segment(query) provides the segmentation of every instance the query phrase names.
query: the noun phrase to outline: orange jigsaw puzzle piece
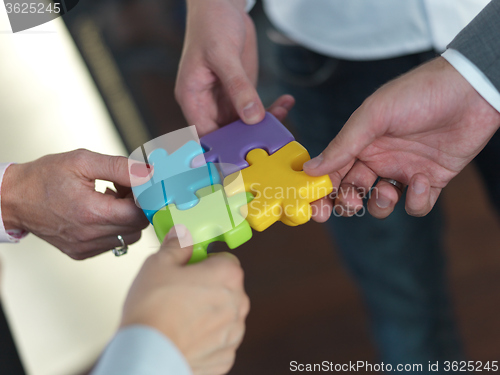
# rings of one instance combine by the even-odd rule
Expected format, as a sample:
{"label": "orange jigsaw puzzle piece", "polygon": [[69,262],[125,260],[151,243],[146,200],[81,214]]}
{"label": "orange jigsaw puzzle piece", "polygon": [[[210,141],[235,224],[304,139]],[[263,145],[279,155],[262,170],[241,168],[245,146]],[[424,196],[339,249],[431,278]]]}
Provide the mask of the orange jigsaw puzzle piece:
{"label": "orange jigsaw puzzle piece", "polygon": [[297,142],[292,141],[270,156],[264,149],[254,149],[248,153],[246,159],[250,166],[227,177],[224,182],[226,193],[229,197],[245,191],[252,193],[255,197],[248,206],[248,214],[247,218],[252,228],[258,231],[263,231],[275,222],[280,220],[287,225],[292,226],[303,224],[310,220],[312,211],[310,203],[319,199],[331,193],[334,188],[328,175],[316,177],[308,176],[302,169],[303,164],[310,159],[307,150]]}

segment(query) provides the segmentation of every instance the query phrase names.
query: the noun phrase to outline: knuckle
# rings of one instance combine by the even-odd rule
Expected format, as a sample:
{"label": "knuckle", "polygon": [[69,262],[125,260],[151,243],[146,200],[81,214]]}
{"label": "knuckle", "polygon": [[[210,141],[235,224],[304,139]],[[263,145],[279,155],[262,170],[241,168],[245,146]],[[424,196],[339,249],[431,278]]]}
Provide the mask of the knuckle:
{"label": "knuckle", "polygon": [[251,306],[250,299],[245,293],[241,301],[240,312],[240,314],[241,318],[245,319],[248,314],[249,314]]}
{"label": "knuckle", "polygon": [[86,256],[81,252],[75,249],[71,249],[71,250],[66,251],[62,251],[67,255],[71,258],[71,259],[79,261],[86,259]]}
{"label": "knuckle", "polygon": [[[78,209],[76,213],[76,217],[77,221],[85,225],[90,225],[96,223],[98,220],[99,215],[97,213],[96,207],[92,204],[90,204],[85,208]],[[105,210],[105,207],[100,208]]]}
{"label": "knuckle", "polygon": [[75,163],[80,166],[85,165],[87,161],[87,158],[89,151],[85,149],[81,148],[76,150],[75,149],[72,153],[72,156]]}
{"label": "knuckle", "polygon": [[93,239],[93,236],[91,232],[85,229],[76,230],[73,237],[76,239],[77,242],[82,243],[87,242]]}
{"label": "knuckle", "polygon": [[244,271],[240,266],[232,262],[225,265],[221,273],[223,276],[226,283],[232,286],[237,287],[243,287],[244,275]]}
{"label": "knuckle", "polygon": [[370,119],[373,128],[377,129],[385,123],[384,114],[385,116],[385,107],[383,101],[382,103],[377,94],[373,94],[364,100],[361,106],[358,110],[365,112]]}
{"label": "knuckle", "polygon": [[234,350],[230,350],[220,365],[220,367],[216,373],[224,374],[230,371],[230,369],[234,366],[236,355],[236,347]]}
{"label": "knuckle", "polygon": [[128,173],[128,161],[125,157],[119,156],[112,156],[107,158],[107,160],[109,172],[111,176],[119,176],[122,172],[126,170]]}
{"label": "knuckle", "polygon": [[363,107],[365,111],[369,111],[371,113],[375,112],[378,108],[380,105],[379,100],[378,100],[376,95],[370,95],[363,101],[362,106]]}

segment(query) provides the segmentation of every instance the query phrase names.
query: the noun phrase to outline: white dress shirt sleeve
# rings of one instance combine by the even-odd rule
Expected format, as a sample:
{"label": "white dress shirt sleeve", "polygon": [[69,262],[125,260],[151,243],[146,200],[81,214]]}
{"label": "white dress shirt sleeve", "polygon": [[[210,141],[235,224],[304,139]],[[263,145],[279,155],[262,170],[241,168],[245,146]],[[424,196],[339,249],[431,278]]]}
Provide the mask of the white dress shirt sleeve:
{"label": "white dress shirt sleeve", "polygon": [[27,235],[27,232],[19,230],[6,230],[3,221],[1,207],[1,191],[3,178],[6,170],[13,163],[0,163],[0,243],[7,243],[5,242],[16,243],[21,239]]}
{"label": "white dress shirt sleeve", "polygon": [[93,375],[192,375],[190,367],[181,353],[171,340],[158,331],[150,327],[141,325],[135,325],[119,330],[107,347],[91,374]]}
{"label": "white dress shirt sleeve", "polygon": [[442,55],[472,86],[490,105],[500,112],[500,93],[482,71],[468,59],[455,49],[447,49]]}
{"label": "white dress shirt sleeve", "polygon": [[255,5],[256,4],[256,0],[246,0],[246,11],[247,13],[250,12]]}

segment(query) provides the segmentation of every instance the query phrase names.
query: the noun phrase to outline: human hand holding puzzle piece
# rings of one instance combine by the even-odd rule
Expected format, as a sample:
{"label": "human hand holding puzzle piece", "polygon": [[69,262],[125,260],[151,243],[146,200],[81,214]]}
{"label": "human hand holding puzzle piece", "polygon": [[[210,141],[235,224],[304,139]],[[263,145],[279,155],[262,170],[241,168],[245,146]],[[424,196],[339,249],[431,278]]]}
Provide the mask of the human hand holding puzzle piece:
{"label": "human hand holding puzzle piece", "polygon": [[[304,224],[311,219],[311,203],[331,193],[333,189],[329,176],[311,177],[302,171],[303,164],[310,159],[308,152],[275,117],[268,113],[260,124],[250,125],[237,121],[209,134],[199,140],[205,149],[205,153],[195,141],[190,141],[171,154],[162,149],[154,149],[146,161],[154,167],[153,177],[148,183],[133,187],[136,200],[152,223],[159,240],[163,241],[166,234],[175,224],[184,224],[192,234],[194,248],[191,263],[205,259],[208,244],[215,241],[223,241],[232,249],[249,240],[252,235],[250,227],[261,232],[279,220],[290,226]],[[200,163],[199,158],[203,152],[207,163]],[[225,178],[222,188],[219,171]]]}

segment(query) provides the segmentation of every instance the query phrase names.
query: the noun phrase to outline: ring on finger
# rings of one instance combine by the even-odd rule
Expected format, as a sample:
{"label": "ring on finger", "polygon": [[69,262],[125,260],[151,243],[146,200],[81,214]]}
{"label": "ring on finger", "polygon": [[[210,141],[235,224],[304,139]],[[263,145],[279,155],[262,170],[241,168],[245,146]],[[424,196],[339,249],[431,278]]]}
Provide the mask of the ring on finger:
{"label": "ring on finger", "polygon": [[402,183],[396,180],[388,178],[380,178],[381,181],[384,181],[394,186],[401,192],[403,192],[404,186]]}
{"label": "ring on finger", "polygon": [[126,254],[128,250],[128,246],[121,235],[118,235],[117,238],[120,241],[121,245],[112,249],[113,254],[118,257]]}

